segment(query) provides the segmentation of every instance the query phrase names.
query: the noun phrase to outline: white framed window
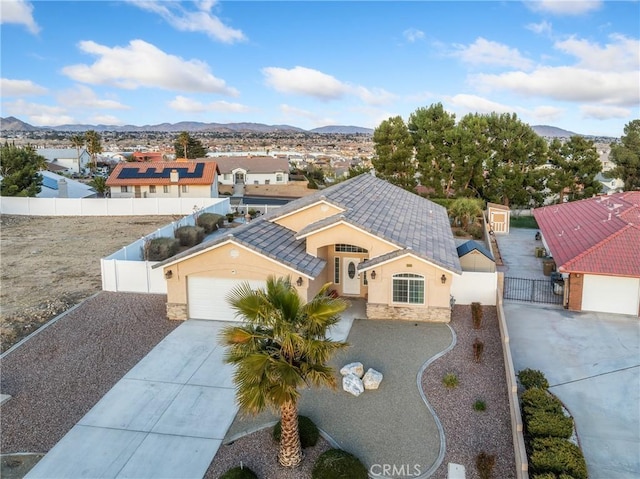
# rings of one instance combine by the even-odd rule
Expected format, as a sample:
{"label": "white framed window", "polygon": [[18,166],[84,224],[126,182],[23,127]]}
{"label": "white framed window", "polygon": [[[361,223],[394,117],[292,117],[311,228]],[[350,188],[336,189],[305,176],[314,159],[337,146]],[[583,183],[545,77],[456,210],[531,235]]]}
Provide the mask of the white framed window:
{"label": "white framed window", "polygon": [[128,187],[126,186],[121,186],[121,193],[127,193],[128,191]]}
{"label": "white framed window", "polygon": [[188,185],[182,185],[181,188],[182,193],[187,193],[188,191]]}
{"label": "white framed window", "polygon": [[150,185],[149,188],[149,193],[156,193],[156,186],[154,185]]}
{"label": "white framed window", "polygon": [[424,277],[419,275],[407,273],[403,273],[393,275],[392,280],[392,299],[394,303],[420,304],[424,304],[425,286]]}
{"label": "white framed window", "polygon": [[335,244],[334,248],[336,253],[337,252],[359,253],[368,253],[368,250],[365,249],[354,245],[346,244]]}
{"label": "white framed window", "polygon": [[334,283],[339,285],[340,281],[340,258],[335,256],[334,261]]}
{"label": "white framed window", "polygon": [[168,185],[163,185],[163,194],[164,192],[166,194],[170,192],[170,186]]}
{"label": "white framed window", "polygon": [[283,180],[283,175],[281,174],[276,174],[276,182],[282,182]]}
{"label": "white framed window", "polygon": [[230,173],[225,173],[223,176],[224,180],[231,180],[232,178],[232,174]]}

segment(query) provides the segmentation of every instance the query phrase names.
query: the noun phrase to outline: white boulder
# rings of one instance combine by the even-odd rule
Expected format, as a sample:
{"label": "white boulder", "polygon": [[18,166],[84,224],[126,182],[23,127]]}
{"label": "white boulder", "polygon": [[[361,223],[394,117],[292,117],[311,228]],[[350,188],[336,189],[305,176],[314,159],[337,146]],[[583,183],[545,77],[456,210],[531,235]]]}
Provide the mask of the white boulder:
{"label": "white boulder", "polygon": [[363,384],[365,389],[370,390],[374,390],[378,388],[383,378],[383,374],[373,368],[369,368],[366,373],[362,379]]}
{"label": "white boulder", "polygon": [[364,392],[364,386],[362,380],[357,376],[353,374],[348,374],[343,377],[342,383],[343,385],[343,390],[357,397]]}
{"label": "white boulder", "polygon": [[364,374],[364,365],[360,362],[353,362],[344,366],[340,369],[340,373],[343,377],[351,373],[359,378],[362,378]]}

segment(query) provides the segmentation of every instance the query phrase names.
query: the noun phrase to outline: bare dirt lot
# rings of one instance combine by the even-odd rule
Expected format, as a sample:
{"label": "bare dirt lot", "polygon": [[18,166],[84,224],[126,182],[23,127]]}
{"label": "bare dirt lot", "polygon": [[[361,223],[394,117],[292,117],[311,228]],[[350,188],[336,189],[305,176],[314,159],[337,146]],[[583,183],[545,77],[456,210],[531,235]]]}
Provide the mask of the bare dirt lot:
{"label": "bare dirt lot", "polygon": [[179,218],[179,216],[89,217],[50,217],[2,215],[0,221],[0,328],[1,350],[4,351],[57,315],[101,290],[100,258],[107,256],[130,243]]}

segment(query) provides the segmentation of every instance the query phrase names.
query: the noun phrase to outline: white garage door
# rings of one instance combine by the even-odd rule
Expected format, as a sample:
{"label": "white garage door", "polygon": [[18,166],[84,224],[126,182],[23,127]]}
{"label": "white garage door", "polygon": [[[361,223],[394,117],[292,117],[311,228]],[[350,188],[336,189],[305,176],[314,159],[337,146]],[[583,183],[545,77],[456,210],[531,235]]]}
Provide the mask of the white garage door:
{"label": "white garage door", "polygon": [[[188,277],[188,306],[189,318],[194,319],[200,319],[226,321],[235,321],[240,319],[234,317],[234,312],[231,308],[226,299],[229,292],[243,281],[241,280],[234,280],[204,277]],[[252,288],[262,288],[266,285],[264,281],[258,281],[252,280],[248,282]]]}
{"label": "white garage door", "polygon": [[638,315],[640,295],[640,279],[634,278],[592,275],[584,275],[583,289],[582,310],[586,311],[607,312],[619,314]]}

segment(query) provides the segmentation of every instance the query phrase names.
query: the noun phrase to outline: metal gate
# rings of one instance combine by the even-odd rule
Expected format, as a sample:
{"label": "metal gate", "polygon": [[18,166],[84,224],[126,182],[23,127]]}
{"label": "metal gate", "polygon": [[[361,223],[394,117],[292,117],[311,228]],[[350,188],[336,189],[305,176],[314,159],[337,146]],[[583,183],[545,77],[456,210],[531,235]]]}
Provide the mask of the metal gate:
{"label": "metal gate", "polygon": [[504,290],[503,299],[508,300],[553,304],[563,304],[563,287],[562,283],[545,280],[522,278],[504,277]]}

